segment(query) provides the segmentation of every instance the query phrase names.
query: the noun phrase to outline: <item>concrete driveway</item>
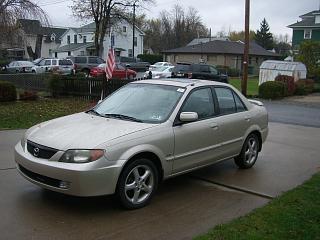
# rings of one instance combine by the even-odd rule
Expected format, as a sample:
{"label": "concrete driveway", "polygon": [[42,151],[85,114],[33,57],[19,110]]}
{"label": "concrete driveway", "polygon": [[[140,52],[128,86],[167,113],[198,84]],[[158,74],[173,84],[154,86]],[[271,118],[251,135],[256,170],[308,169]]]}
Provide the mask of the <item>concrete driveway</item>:
{"label": "concrete driveway", "polygon": [[[255,208],[265,205],[272,198],[304,182],[320,169],[319,155],[320,151],[319,146],[320,128],[270,122],[270,135],[254,168],[249,170],[238,170],[232,160],[226,161],[198,171],[191,174],[172,179],[163,183],[151,204],[146,208],[134,211],[123,211],[112,197],[80,198],[67,196],[43,190],[25,180],[16,172],[13,157],[13,146],[20,138],[24,131],[0,131],[0,210],[1,216],[0,225],[1,239],[188,239],[205,232],[213,226],[246,214]],[[304,109],[312,115],[312,111]]]}

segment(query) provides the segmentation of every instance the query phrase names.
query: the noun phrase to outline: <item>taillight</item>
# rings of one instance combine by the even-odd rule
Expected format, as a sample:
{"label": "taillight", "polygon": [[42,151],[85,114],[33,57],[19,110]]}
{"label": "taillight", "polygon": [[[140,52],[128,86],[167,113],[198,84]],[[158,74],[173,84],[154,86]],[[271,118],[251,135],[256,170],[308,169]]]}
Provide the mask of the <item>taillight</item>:
{"label": "taillight", "polygon": [[191,79],[193,74],[192,73],[188,73],[188,78]]}

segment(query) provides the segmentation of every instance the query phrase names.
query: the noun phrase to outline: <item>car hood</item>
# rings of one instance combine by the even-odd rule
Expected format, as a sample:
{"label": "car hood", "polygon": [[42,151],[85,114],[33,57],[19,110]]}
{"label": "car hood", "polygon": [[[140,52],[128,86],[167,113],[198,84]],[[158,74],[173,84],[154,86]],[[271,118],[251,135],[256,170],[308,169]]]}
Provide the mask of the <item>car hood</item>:
{"label": "car hood", "polygon": [[114,139],[143,130],[157,126],[156,124],[148,124],[101,117],[85,113],[80,113],[68,116],[49,121],[38,125],[28,130],[26,136],[28,140],[41,145],[60,150],[77,149],[93,149],[99,145]]}

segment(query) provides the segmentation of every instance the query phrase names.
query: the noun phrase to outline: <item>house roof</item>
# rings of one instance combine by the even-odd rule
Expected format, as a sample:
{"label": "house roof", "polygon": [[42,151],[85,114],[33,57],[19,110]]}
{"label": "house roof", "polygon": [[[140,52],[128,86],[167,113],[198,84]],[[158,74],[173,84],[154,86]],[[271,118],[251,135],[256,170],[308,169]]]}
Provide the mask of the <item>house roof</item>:
{"label": "house roof", "polygon": [[[228,41],[214,40],[216,41],[206,42],[208,43],[199,44],[191,46],[187,46],[179,48],[163,51],[163,53],[192,53],[219,54],[242,55],[243,55],[244,51],[244,43],[239,41],[235,42],[236,41]],[[280,56],[277,54],[269,51],[260,46],[254,42],[250,42],[250,49],[249,51],[250,55],[265,56]]]}
{"label": "house roof", "polygon": [[65,32],[67,31],[67,28],[63,28],[49,27],[42,27],[43,34],[48,36],[52,36],[50,35],[55,34],[56,38],[60,38],[64,33]]}
{"label": "house roof", "polygon": [[71,44],[60,47],[59,48],[54,51],[56,52],[69,52],[77,50],[83,48],[93,47],[94,45],[94,43],[80,43],[76,44]]}
{"label": "house roof", "polygon": [[222,40],[226,41],[230,39],[226,38],[219,38],[215,37],[209,38],[210,37],[206,38],[199,38],[193,39],[189,44],[188,42],[187,46],[198,45],[196,44],[206,43],[210,41],[217,40]]}
{"label": "house roof", "polygon": [[300,18],[313,17],[315,15],[319,15],[320,14],[320,10],[314,10],[316,11],[312,11],[308,13],[301,15]]}
{"label": "house roof", "polygon": [[308,27],[313,27],[320,28],[320,23],[318,24],[315,23],[315,19],[313,18],[305,18],[301,21],[290,25],[287,27],[291,28]]}

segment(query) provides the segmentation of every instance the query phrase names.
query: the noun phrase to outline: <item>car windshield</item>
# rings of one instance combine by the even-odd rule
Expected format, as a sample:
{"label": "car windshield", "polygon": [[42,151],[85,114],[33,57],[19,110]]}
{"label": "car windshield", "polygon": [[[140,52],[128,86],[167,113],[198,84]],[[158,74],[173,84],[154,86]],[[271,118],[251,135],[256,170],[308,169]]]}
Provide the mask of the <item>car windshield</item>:
{"label": "car windshield", "polygon": [[166,66],[160,66],[162,67],[157,67],[152,70],[154,71],[163,72],[164,71],[169,67]]}
{"label": "car windshield", "polygon": [[127,85],[116,92],[106,99],[93,110],[101,116],[120,118],[124,120],[133,120],[148,123],[161,123],[166,121],[186,89],[173,86],[150,84],[141,84],[133,83]]}
{"label": "car windshield", "polygon": [[107,68],[106,67],[106,64],[104,63],[99,65],[96,67],[103,69]]}

